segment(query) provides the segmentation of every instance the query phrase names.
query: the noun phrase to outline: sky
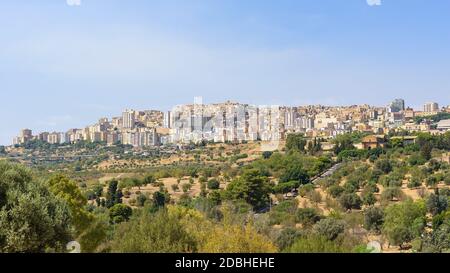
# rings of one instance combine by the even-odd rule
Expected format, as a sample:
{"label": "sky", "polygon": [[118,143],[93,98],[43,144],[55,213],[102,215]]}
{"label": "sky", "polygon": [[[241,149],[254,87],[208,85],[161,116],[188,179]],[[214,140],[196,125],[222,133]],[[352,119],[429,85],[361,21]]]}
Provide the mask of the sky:
{"label": "sky", "polygon": [[230,100],[259,105],[301,105],[314,104],[337,105],[367,104],[384,106],[397,97],[406,99],[406,104],[419,109],[424,102],[435,101],[443,105],[450,105],[450,0],[174,0],[1,0],[0,8],[0,145],[9,145],[22,127],[37,131],[64,131],[70,128],[81,128],[94,123],[101,117],[118,116],[125,108],[170,110],[174,105],[193,102],[195,97],[202,96],[205,103]]}

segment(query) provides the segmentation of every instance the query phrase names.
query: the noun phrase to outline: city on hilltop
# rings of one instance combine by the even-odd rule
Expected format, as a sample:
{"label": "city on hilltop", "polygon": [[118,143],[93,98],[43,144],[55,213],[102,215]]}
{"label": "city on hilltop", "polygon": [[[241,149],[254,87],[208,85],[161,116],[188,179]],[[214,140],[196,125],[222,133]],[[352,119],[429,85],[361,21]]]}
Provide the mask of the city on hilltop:
{"label": "city on hilltop", "polygon": [[166,144],[198,143],[202,141],[219,142],[277,141],[284,140],[289,133],[302,133],[308,137],[334,138],[339,135],[351,132],[364,132],[382,136],[392,130],[411,132],[428,132],[434,134],[440,134],[450,129],[450,106],[440,108],[438,103],[434,102],[425,103],[421,112],[406,106],[404,99],[396,99],[386,107],[375,107],[367,105],[341,107],[313,106],[288,107],[284,106],[259,106],[230,102],[215,104],[206,104],[198,103],[176,106],[171,111],[165,112],[154,110],[143,111],[125,110],[120,117],[102,118],[95,124],[82,129],[71,129],[66,132],[44,132],[34,135],[31,129],[23,129],[18,136],[13,139],[13,145],[20,145],[32,140],[36,140],[52,144],[75,143],[79,141],[96,142],[103,142],[110,146],[118,144],[129,145],[136,147],[155,147]]}

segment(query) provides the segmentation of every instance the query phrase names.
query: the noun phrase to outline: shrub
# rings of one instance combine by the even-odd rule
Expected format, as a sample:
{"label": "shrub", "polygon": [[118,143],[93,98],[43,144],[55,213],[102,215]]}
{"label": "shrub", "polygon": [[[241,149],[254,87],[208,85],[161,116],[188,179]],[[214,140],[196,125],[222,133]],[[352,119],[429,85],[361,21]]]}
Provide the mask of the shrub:
{"label": "shrub", "polygon": [[345,191],[344,188],[339,185],[332,185],[334,186],[330,186],[328,189],[329,194],[334,198],[337,198],[342,195],[343,192]]}
{"label": "shrub", "polygon": [[124,204],[117,204],[110,208],[110,209],[109,213],[111,222],[117,224],[126,221],[128,221],[132,214],[132,209],[128,206]]}
{"label": "shrub", "polygon": [[345,221],[332,218],[328,218],[326,219],[320,220],[319,222],[315,224],[313,228],[316,234],[320,236],[322,236],[329,240],[333,240],[335,239],[341,234],[345,231]]}
{"label": "shrub", "polygon": [[305,227],[306,226],[312,226],[322,219],[322,217],[318,214],[316,210],[312,208],[300,208],[302,209],[298,209],[296,215],[297,222],[301,224]]}
{"label": "shrub", "polygon": [[382,209],[378,207],[370,207],[364,211],[364,227],[368,230],[370,230],[380,232],[383,224],[384,218],[384,213]]}
{"label": "shrub", "polygon": [[220,182],[216,179],[212,179],[208,181],[208,189],[212,190],[216,190],[220,188]]}
{"label": "shrub", "polygon": [[357,194],[353,193],[344,193],[339,199],[339,201],[342,207],[348,210],[355,209],[360,209],[361,207],[362,202],[360,197]]}

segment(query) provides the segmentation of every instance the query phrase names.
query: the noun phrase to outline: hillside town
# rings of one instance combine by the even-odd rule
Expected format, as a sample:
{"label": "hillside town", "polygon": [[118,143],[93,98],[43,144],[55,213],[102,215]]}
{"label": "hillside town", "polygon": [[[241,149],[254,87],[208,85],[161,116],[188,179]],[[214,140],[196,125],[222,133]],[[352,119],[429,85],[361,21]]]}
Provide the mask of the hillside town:
{"label": "hillside town", "polygon": [[[35,135],[31,129],[23,129],[18,136],[13,139],[13,145],[20,145],[32,140],[40,141],[51,144],[60,144],[75,143],[80,141],[105,143],[109,146],[120,144],[136,147],[155,147],[170,143],[177,144],[198,143],[204,141],[220,143],[229,142],[237,143],[257,141],[284,141],[289,133],[303,133],[306,137],[330,139],[342,134],[353,132],[360,132],[376,135],[384,135],[392,131],[417,132],[427,132],[433,134],[439,134],[450,130],[450,106],[440,108],[438,103],[434,102],[425,103],[422,110],[415,110],[406,106],[404,99],[396,99],[385,107],[377,107],[366,105],[340,106],[301,106],[297,107],[279,106],[260,106],[231,102],[212,104],[203,104],[200,100],[192,104],[180,105],[176,106],[170,111],[164,112],[156,110],[139,111],[127,109],[118,117],[102,118],[95,124],[79,129],[71,129],[65,132],[41,132]],[[437,120],[433,117],[440,116]]]}

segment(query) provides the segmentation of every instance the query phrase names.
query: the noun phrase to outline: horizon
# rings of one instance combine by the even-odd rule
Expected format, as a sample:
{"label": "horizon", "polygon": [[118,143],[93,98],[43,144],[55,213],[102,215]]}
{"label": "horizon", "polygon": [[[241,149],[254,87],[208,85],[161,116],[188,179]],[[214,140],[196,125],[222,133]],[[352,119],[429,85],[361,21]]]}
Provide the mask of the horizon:
{"label": "horizon", "polygon": [[10,145],[12,139],[21,129],[29,127],[35,131],[64,131],[70,128],[82,128],[104,116],[110,117],[119,115],[125,108],[167,110],[175,105],[192,102],[195,96],[202,96],[206,102],[231,100],[256,105],[279,105],[294,106],[307,105],[346,106],[366,104],[383,107],[396,98],[404,98],[406,105],[419,110],[425,102],[438,102],[440,107],[450,105],[450,80],[446,74],[450,69],[450,20],[446,11],[450,10],[450,2],[429,3],[419,0],[396,0],[372,1],[361,0],[329,1],[285,0],[274,3],[252,0],[244,2],[240,1],[164,0],[145,1],[55,0],[43,0],[38,2],[20,1],[4,1],[0,10],[0,88],[2,95],[0,145]]}
{"label": "horizon", "polygon": [[[123,109],[120,113],[107,116],[100,116],[96,119],[82,126],[76,127],[72,127],[59,130],[61,131],[51,130],[36,131],[32,128],[28,127],[24,127],[19,130],[32,130],[33,134],[37,134],[45,132],[51,133],[52,132],[65,132],[69,130],[76,129],[82,129],[86,127],[95,124],[99,120],[103,118],[110,120],[115,117],[121,117],[124,110],[128,110],[139,111],[158,111],[163,112],[172,111],[173,108],[168,109],[144,108],[140,109],[134,108],[126,108],[128,109]],[[377,108],[382,108],[387,107],[387,105],[383,106],[379,105],[373,105],[366,103],[361,104],[343,105],[326,105],[320,104],[298,105],[269,105],[265,104],[261,105],[256,105],[257,107],[266,106],[293,107],[306,107],[313,106],[318,107],[318,106],[334,108],[332,107],[349,107],[362,106],[366,105],[370,107]],[[173,107],[181,105],[194,105],[192,104],[208,105],[221,104],[230,102],[231,103],[235,103],[247,105],[251,105],[256,106],[253,104],[239,101],[229,100],[218,102],[212,102],[204,103],[203,101],[199,103],[195,100],[198,98],[194,98],[193,102],[175,105]],[[412,107],[407,104],[405,99],[405,108],[410,108],[414,110],[419,112],[423,110]],[[449,106],[447,105],[442,105],[437,102],[440,108]],[[10,146],[13,144],[0,144],[1,145]],[[425,103],[435,103],[430,101]],[[404,99],[402,98],[396,98],[399,99]]]}

